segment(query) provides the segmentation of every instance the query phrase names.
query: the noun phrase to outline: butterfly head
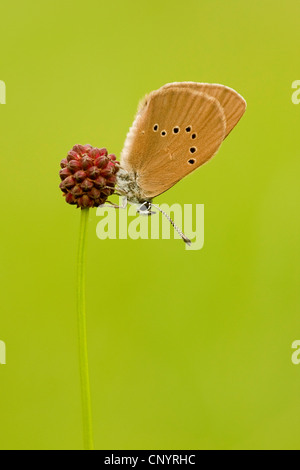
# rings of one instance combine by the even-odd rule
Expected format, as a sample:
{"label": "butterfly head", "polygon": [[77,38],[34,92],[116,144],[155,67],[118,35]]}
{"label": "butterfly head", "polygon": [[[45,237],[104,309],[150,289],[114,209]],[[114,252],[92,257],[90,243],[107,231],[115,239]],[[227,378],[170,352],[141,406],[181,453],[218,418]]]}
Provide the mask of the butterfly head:
{"label": "butterfly head", "polygon": [[152,203],[148,201],[146,201],[138,208],[137,213],[141,215],[145,215],[150,216],[156,212],[152,211],[151,210]]}

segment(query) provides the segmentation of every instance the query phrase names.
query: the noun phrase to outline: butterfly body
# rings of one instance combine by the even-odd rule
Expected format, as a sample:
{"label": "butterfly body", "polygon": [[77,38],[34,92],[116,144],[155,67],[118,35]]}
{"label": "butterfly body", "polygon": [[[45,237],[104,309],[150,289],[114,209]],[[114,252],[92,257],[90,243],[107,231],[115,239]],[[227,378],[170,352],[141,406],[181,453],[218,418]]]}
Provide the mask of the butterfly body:
{"label": "butterfly body", "polygon": [[138,177],[137,173],[132,172],[128,171],[121,167],[117,174],[117,186],[118,190],[122,195],[126,195],[128,202],[135,204],[142,204],[145,202],[151,202],[153,198],[148,198],[143,192],[142,188],[138,185]]}

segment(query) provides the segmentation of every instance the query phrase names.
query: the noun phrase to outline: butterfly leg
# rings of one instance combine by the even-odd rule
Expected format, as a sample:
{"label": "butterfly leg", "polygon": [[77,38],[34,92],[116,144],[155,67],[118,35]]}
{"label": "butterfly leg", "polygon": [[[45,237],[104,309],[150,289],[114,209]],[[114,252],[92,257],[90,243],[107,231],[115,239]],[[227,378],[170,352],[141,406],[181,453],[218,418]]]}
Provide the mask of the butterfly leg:
{"label": "butterfly leg", "polygon": [[125,209],[127,206],[127,198],[125,195],[122,199],[122,205],[120,206],[108,200],[107,201],[108,204],[104,204],[100,206],[101,208],[104,207],[109,207],[117,209]]}

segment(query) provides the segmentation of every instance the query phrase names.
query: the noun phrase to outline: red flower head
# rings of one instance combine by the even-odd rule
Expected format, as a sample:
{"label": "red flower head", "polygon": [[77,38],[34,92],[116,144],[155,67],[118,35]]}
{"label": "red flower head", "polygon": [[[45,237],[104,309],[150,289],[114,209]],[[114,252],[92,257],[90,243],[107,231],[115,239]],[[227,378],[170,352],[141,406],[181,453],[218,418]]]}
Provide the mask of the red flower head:
{"label": "red flower head", "polygon": [[67,203],[75,205],[82,208],[97,207],[103,204],[110,195],[114,193],[116,178],[116,174],[119,168],[119,163],[113,153],[108,155],[107,148],[95,148],[90,145],[75,145],[65,159],[61,160],[60,167],[61,165],[60,176],[61,180],[60,187]]}

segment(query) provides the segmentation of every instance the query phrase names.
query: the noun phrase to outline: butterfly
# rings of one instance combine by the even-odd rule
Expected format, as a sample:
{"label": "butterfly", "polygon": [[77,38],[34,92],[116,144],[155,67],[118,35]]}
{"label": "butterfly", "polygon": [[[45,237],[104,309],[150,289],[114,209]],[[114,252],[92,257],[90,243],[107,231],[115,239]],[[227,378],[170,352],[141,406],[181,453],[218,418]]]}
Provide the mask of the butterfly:
{"label": "butterfly", "polygon": [[[212,158],[218,151],[223,141],[236,125],[246,110],[246,102],[243,97],[234,90],[224,85],[216,84],[189,82],[176,82],[167,84],[145,96],[138,106],[138,110],[132,125],[127,135],[120,159],[120,168],[117,174],[117,193],[126,197],[128,202],[140,205],[139,212],[150,215],[152,206],[159,208],[152,203],[153,198],[163,193],[189,174]],[[190,242],[168,216],[164,213],[185,241]]]}

